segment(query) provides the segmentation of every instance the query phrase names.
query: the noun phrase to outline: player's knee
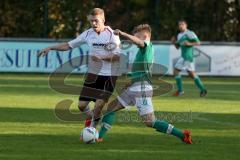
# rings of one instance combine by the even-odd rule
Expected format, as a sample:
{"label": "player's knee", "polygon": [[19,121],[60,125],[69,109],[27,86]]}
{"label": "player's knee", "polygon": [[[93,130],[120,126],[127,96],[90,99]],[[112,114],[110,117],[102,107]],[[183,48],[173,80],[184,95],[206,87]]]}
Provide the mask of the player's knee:
{"label": "player's knee", "polygon": [[195,78],[196,76],[195,72],[191,71],[188,71],[188,73],[191,78]]}
{"label": "player's knee", "polygon": [[84,101],[79,101],[78,106],[79,110],[83,112],[87,106],[89,104]]}
{"label": "player's knee", "polygon": [[179,75],[179,70],[175,68],[174,70],[174,74],[175,76]]}
{"label": "player's knee", "polygon": [[153,123],[155,119],[155,117],[154,113],[149,113],[151,114],[146,114],[141,116],[143,123],[148,127],[153,127]]}

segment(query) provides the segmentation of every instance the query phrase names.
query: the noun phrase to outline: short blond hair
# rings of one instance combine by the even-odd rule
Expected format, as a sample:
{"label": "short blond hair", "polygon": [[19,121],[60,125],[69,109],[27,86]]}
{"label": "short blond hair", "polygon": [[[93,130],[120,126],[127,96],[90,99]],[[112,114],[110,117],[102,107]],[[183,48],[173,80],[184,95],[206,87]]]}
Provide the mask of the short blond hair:
{"label": "short blond hair", "polygon": [[135,27],[134,26],[133,33],[134,34],[138,32],[145,31],[149,34],[150,37],[151,35],[151,28],[149,24],[141,24],[139,25]]}
{"label": "short blond hair", "polygon": [[103,9],[99,8],[93,8],[90,13],[89,15],[91,16],[95,16],[98,15],[102,17],[104,21],[105,19],[105,14]]}

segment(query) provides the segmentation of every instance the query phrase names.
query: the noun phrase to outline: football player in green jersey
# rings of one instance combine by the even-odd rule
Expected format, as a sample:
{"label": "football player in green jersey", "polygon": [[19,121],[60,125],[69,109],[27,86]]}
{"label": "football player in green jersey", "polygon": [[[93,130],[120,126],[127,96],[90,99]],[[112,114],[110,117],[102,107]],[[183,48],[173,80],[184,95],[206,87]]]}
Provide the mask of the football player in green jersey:
{"label": "football player in green jersey", "polygon": [[176,81],[177,89],[176,93],[173,94],[173,96],[180,96],[184,94],[183,88],[182,85],[182,80],[180,72],[184,70],[188,72],[189,76],[193,78],[196,85],[199,89],[201,98],[207,94],[207,91],[198,75],[195,73],[194,60],[194,53],[193,55],[194,50],[194,46],[196,46],[200,45],[200,41],[194,32],[189,30],[187,27],[187,22],[184,20],[179,20],[178,25],[180,32],[177,37],[177,41],[174,36],[172,39],[172,43],[174,44],[177,49],[181,48],[181,56],[177,61],[174,67],[174,73]]}
{"label": "football player in green jersey", "polygon": [[153,89],[151,81],[151,67],[153,63],[154,58],[153,57],[154,52],[152,43],[150,42],[151,36],[151,27],[147,24],[141,24],[143,25],[136,26],[133,32],[133,35],[128,34],[119,30],[115,30],[115,34],[126,38],[138,46],[138,51],[134,60],[130,76],[131,82],[128,84],[120,95],[108,105],[107,111],[104,115],[102,121],[102,126],[99,133],[99,137],[98,142],[102,142],[105,134],[111,127],[113,123],[116,111],[123,109],[129,106],[136,106],[138,110],[140,116],[144,124],[149,127],[156,129],[156,131],[173,135],[177,137],[183,141],[183,142],[188,144],[192,144],[192,140],[191,138],[190,131],[182,131],[167,122],[163,120],[156,119],[154,113],[152,102]]}

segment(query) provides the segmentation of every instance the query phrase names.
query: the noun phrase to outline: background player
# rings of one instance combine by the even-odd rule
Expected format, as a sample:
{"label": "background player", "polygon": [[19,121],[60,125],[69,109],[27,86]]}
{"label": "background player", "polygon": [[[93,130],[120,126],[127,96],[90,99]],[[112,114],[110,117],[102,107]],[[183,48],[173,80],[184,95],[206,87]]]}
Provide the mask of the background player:
{"label": "background player", "polygon": [[180,74],[181,71],[185,70],[188,72],[189,76],[193,78],[196,85],[199,89],[201,98],[207,94],[207,91],[198,75],[195,73],[194,60],[193,62],[194,56],[193,58],[194,46],[200,45],[200,42],[198,38],[194,32],[189,30],[187,27],[187,22],[184,20],[179,20],[178,25],[180,32],[177,37],[177,42],[174,36],[172,39],[172,42],[175,46],[177,49],[181,48],[181,56],[177,61],[174,67],[174,73],[176,81],[177,89],[177,91],[172,95],[175,96],[180,96],[184,94],[183,88],[182,85],[182,78]]}
{"label": "background player", "polygon": [[107,113],[104,116],[102,120],[102,126],[99,133],[99,137],[98,141],[101,142],[103,141],[103,137],[110,128],[113,123],[116,111],[123,109],[131,104],[136,106],[141,117],[146,126],[154,128],[159,132],[167,133],[175,136],[179,138],[187,144],[191,144],[192,142],[190,134],[190,131],[185,131],[183,132],[173,126],[165,121],[156,119],[155,118],[152,102],[152,98],[153,90],[150,79],[151,73],[150,74],[152,64],[154,59],[153,58],[154,53],[152,43],[150,42],[151,36],[151,27],[147,24],[143,24],[136,27],[133,32],[134,36],[128,34],[119,30],[115,30],[115,35],[120,35],[128,39],[138,46],[139,49],[133,63],[131,75],[131,82],[127,85],[125,90],[114,100],[108,105]]}
{"label": "background player", "polygon": [[[85,126],[89,126],[91,122],[91,126],[95,127],[100,119],[101,115],[101,111],[108,99],[111,95],[114,89],[116,80],[119,73],[119,62],[118,47],[120,43],[119,37],[114,35],[112,29],[108,26],[104,26],[105,18],[104,11],[99,8],[94,8],[88,17],[90,23],[92,28],[85,31],[81,34],[75,39],[65,43],[49,47],[42,50],[39,54],[41,56],[48,54],[50,50],[66,51],[80,46],[83,43],[87,43],[89,47],[89,56],[92,58],[89,58],[88,69],[83,87],[80,95],[79,100],[78,106],[80,110],[86,114],[87,118],[85,122]],[[90,101],[95,101],[94,112],[94,116],[88,105]],[[117,48],[116,46],[113,50],[107,50],[106,47],[110,44],[116,44]],[[93,121],[89,120],[93,117]]]}

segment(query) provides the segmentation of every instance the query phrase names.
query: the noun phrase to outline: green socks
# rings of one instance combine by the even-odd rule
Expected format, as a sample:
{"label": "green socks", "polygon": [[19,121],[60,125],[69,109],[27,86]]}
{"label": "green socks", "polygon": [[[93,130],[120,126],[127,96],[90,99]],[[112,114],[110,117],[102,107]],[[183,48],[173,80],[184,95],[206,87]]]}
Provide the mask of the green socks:
{"label": "green socks", "polygon": [[182,80],[181,75],[176,75],[178,76],[175,76],[177,88],[178,88],[178,92],[182,92],[183,90],[182,84]]}
{"label": "green socks", "polygon": [[108,130],[110,129],[112,124],[113,124],[115,117],[115,112],[107,112],[103,117],[102,121],[102,125],[100,130],[99,133],[99,138],[103,138],[103,137]]}
{"label": "green socks", "polygon": [[[153,129],[154,128],[158,131],[164,133],[170,134],[175,136],[181,139],[185,138],[184,137],[184,135],[181,130],[180,130],[176,128],[172,125],[166,122],[167,121],[156,120],[153,125]],[[103,137],[110,128],[114,121],[115,117],[115,112],[109,112],[105,114],[102,120],[102,124],[101,128],[99,132],[99,138],[103,138]]]}
{"label": "green socks", "polygon": [[[179,92],[182,92],[183,90],[182,84],[182,80],[181,75],[176,75],[178,76],[175,76],[177,88]],[[206,90],[205,89],[205,88],[201,80],[197,75],[194,79],[194,81],[197,87],[202,91]]]}
{"label": "green socks", "polygon": [[173,127],[171,133],[170,134],[175,136],[181,139],[181,141],[184,137],[184,135],[182,131],[177,128]]}
{"label": "green socks", "polygon": [[197,75],[194,79],[194,81],[197,87],[202,91],[206,90],[205,89],[201,80]]}
{"label": "green socks", "polygon": [[175,136],[181,139],[185,138],[184,137],[184,135],[181,130],[180,130],[176,128],[172,125],[164,121],[158,120],[157,119],[154,123],[153,128],[154,128],[158,131],[164,133],[170,134]]}

